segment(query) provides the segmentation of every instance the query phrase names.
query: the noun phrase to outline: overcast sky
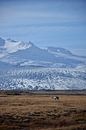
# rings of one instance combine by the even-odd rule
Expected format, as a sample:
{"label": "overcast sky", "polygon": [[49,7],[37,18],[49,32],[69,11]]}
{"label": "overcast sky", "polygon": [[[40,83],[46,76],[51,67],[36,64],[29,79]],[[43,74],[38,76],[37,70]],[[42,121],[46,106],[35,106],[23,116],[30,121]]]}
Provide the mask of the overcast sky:
{"label": "overcast sky", "polygon": [[77,50],[78,49],[86,49],[86,0],[0,0],[0,37],[5,38],[11,38],[15,40],[18,40],[31,41],[38,46],[42,47],[47,46],[56,46],[68,48]]}

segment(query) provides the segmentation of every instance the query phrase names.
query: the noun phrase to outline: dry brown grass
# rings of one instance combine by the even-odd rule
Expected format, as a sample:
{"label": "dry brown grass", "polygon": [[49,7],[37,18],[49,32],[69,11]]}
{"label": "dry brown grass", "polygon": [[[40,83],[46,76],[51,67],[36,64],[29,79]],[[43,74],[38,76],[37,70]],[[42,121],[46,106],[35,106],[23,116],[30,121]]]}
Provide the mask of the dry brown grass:
{"label": "dry brown grass", "polygon": [[86,130],[86,96],[82,95],[83,96],[75,95],[59,95],[60,99],[59,101],[54,101],[54,99],[52,99],[50,95],[33,95],[35,94],[29,95],[2,95],[4,94],[0,95],[0,130]]}

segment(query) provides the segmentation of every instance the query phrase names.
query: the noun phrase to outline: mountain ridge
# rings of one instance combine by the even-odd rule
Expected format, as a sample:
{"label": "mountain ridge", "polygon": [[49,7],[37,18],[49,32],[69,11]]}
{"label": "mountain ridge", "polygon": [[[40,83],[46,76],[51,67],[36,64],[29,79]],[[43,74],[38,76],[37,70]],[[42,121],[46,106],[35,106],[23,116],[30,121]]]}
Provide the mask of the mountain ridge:
{"label": "mountain ridge", "polygon": [[[27,61],[28,65],[27,63],[28,67],[30,65],[36,65],[36,64],[40,66],[42,66],[43,63],[43,66],[50,67],[66,66],[73,67],[77,66],[77,65],[86,63],[86,60],[84,63],[84,60],[85,58],[78,56],[74,55],[72,52],[67,49],[62,48],[58,47],[49,47],[46,49],[42,49],[33,44],[31,41],[27,42],[11,40],[12,39],[6,39],[8,40],[4,40],[4,45],[3,42],[3,40],[1,40],[2,43],[0,43],[1,45],[3,44],[0,49],[0,61],[8,63],[15,65],[19,64],[20,62],[20,67],[22,62],[23,66]],[[32,64],[29,62],[32,61]]]}

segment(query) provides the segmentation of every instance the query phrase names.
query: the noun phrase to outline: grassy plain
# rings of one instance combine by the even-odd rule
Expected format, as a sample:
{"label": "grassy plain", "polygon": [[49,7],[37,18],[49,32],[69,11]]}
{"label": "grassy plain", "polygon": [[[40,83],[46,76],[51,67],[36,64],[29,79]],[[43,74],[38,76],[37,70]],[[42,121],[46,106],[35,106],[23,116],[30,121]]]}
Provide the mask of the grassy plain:
{"label": "grassy plain", "polygon": [[0,94],[0,130],[86,130],[86,95],[68,95],[62,94],[64,95],[59,95],[59,100],[57,101],[56,102],[53,98],[52,100],[52,96],[54,96],[54,92],[53,94],[25,94],[23,93],[19,95],[13,95],[3,94],[4,93]]}

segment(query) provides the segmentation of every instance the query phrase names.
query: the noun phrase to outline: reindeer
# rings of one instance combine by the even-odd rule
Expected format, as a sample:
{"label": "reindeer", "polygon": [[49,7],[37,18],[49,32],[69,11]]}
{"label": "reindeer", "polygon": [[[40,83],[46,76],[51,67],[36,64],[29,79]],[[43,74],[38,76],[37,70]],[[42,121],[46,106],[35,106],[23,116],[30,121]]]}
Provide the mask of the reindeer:
{"label": "reindeer", "polygon": [[52,99],[57,100],[55,101],[59,100],[59,97],[58,96],[53,96]]}

